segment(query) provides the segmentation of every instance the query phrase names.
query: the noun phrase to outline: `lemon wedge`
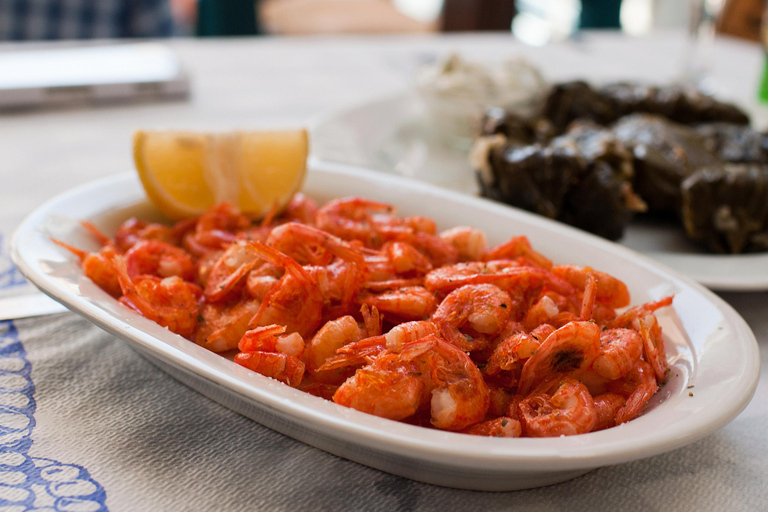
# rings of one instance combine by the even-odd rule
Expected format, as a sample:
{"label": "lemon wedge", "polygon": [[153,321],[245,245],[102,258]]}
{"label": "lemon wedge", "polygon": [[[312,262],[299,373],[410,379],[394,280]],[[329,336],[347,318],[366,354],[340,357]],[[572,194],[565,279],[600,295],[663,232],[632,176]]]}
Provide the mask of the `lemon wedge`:
{"label": "lemon wedge", "polygon": [[136,168],[147,195],[163,214],[172,219],[180,219],[198,215],[219,202],[228,201],[238,206],[244,213],[256,217],[263,215],[275,206],[282,209],[300,188],[304,180],[308,150],[308,136],[305,129],[278,131],[249,131],[214,134],[171,131],[136,131],[133,140],[133,151]]}

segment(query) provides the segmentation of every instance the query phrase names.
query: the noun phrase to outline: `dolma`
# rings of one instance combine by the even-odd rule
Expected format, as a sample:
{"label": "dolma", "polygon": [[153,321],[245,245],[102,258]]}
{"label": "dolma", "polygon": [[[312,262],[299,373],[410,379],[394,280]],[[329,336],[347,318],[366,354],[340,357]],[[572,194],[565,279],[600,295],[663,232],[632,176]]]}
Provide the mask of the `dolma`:
{"label": "dolma", "polygon": [[579,119],[589,119],[601,125],[609,125],[622,117],[636,113],[645,113],[658,115],[678,123],[687,125],[718,122],[747,125],[749,121],[747,114],[734,105],[719,101],[710,96],[695,90],[674,85],[663,87],[653,86],[632,82],[617,82],[594,88],[584,81],[562,82],[553,86],[545,103],[542,115],[550,121],[558,134],[564,133],[572,121]]}
{"label": "dolma", "polygon": [[564,199],[573,181],[582,171],[585,165],[582,157],[570,147],[552,148],[538,144],[520,146],[514,143],[510,144],[503,135],[479,139],[472,151],[473,160],[478,171],[478,179],[483,196],[555,219],[560,216]]}
{"label": "dolma", "polygon": [[526,118],[497,107],[487,109],[481,123],[481,135],[503,134],[510,143],[516,143],[520,145],[525,145],[537,143],[547,143],[554,135],[554,128],[548,120],[542,117],[532,118]]}
{"label": "dolma", "polygon": [[721,253],[734,253],[764,251],[768,250],[768,164],[726,164],[701,169],[684,180],[682,184],[682,197],[683,201],[682,216],[687,235],[691,239],[702,243],[710,250]]}
{"label": "dolma", "polygon": [[707,149],[724,161],[736,163],[763,163],[768,164],[768,136],[748,126],[728,123],[713,123],[700,125],[695,128],[697,132],[702,138]]}
{"label": "dolma", "polygon": [[646,205],[632,192],[632,156],[610,131],[588,123],[579,123],[565,135],[555,138],[548,144],[518,145],[500,134],[480,139],[474,147],[472,159],[478,174],[482,194],[486,197],[547,216],[610,239],[620,238],[634,211],[642,211]]}
{"label": "dolma", "polygon": [[607,125],[619,118],[619,114],[613,102],[601,94],[584,81],[574,81],[556,84],[552,88],[546,100],[542,114],[552,125],[557,134],[562,134],[572,122],[578,119],[587,119],[601,125]]}
{"label": "dolma", "polygon": [[662,116],[677,123],[689,125],[693,124],[717,122],[725,122],[735,124],[749,124],[749,117],[743,111],[734,105],[716,100],[712,97],[694,89],[673,85],[662,87],[652,86],[631,82],[616,82],[604,86],[599,89],[599,94],[614,105],[619,117],[637,113],[648,113]]}
{"label": "dolma", "polygon": [[635,114],[621,118],[613,127],[613,134],[632,151],[634,158],[634,189],[647,204],[651,212],[666,215],[678,215],[681,203],[680,183],[687,177],[700,168],[719,163],[719,159],[705,147],[703,140],[692,128],[671,122],[659,116],[644,114]]}
{"label": "dolma", "polygon": [[613,133],[598,126],[591,122],[577,122],[572,124],[566,135],[553,140],[551,145],[555,147],[572,144],[584,160],[585,165],[577,179],[573,180],[566,196],[559,219],[569,224],[612,240],[621,239],[625,226],[631,221],[634,212],[646,211],[646,205],[634,192],[631,184],[634,172],[632,161],[632,154]]}

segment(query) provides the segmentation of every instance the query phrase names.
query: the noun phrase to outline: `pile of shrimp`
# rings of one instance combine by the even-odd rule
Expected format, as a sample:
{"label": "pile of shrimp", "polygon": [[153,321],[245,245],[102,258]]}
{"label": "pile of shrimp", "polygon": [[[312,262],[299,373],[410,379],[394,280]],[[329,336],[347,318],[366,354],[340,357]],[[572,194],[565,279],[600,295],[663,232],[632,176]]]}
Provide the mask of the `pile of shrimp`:
{"label": "pile of shrimp", "polygon": [[321,207],[304,194],[297,194],[279,216],[273,211],[257,224],[225,202],[198,217],[170,226],[128,219],[111,239],[87,222],[82,223],[103,246],[94,254],[54,241],[79,256],[84,274],[127,307],[211,351],[233,353],[236,364],[338,404],[384,418],[432,428],[477,435],[503,437],[540,437],[582,434],[622,424],[636,417],[668,376],[662,331],[653,312],[672,303],[672,297],[630,308],[629,290],[619,279],[587,267],[553,264],[520,235],[490,250],[482,230],[461,226],[438,233],[434,221],[424,217],[397,217],[394,206],[356,197],[333,200]]}

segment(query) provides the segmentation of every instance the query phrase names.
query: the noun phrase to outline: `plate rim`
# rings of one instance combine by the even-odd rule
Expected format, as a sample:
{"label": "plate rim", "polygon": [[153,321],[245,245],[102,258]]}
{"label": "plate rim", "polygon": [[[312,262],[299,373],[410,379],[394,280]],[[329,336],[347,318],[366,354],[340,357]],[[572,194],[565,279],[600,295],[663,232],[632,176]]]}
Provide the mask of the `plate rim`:
{"label": "plate rim", "polygon": [[[522,211],[510,212],[508,207],[425,184],[354,167],[315,161],[309,166],[313,171],[352,176],[384,185],[390,183],[439,196],[446,196],[456,201],[481,204],[485,208],[498,209],[507,215],[520,216],[535,224],[547,225],[551,230],[568,232],[612,253],[624,253],[628,258],[684,284],[716,306],[733,326],[751,363],[740,383],[739,395],[725,410],[713,415],[708,424],[700,424],[680,437],[663,436],[650,444],[631,443],[627,446],[593,446],[578,439],[602,434],[600,432],[567,438],[529,439],[510,440],[527,449],[522,453],[509,453],[510,449],[487,443],[500,441],[437,431],[437,437],[457,441],[447,453],[443,443],[416,444],[411,436],[416,431],[433,431],[372,416],[329,403],[334,407],[342,409],[343,414],[331,418],[319,406],[302,411],[296,406],[280,409],[283,414],[317,420],[323,430],[336,429],[334,438],[351,435],[358,437],[356,444],[386,441],[393,452],[408,456],[418,452],[417,459],[446,464],[446,457],[460,458],[459,468],[476,468],[490,464],[496,469],[515,463],[525,463],[531,470],[548,471],[594,467],[644,458],[677,448],[708,435],[728,423],[744,409],[755,393],[760,373],[758,344],[749,326],[729,304],[699,284],[627,248],[562,224]],[[97,305],[84,300],[82,294],[68,293],[49,276],[34,268],[37,261],[26,261],[22,236],[42,236],[40,229],[45,219],[56,206],[81,195],[130,181],[137,185],[138,180],[134,173],[124,173],[81,185],[54,197],[30,213],[15,231],[11,240],[11,252],[14,263],[33,283],[54,299],[65,304],[98,325],[133,343],[139,343],[152,352],[184,362],[186,368],[201,377],[211,380],[244,397],[257,402],[270,394],[269,386],[254,394],[253,383],[277,382],[256,373],[243,380],[240,376],[223,375],[215,368],[206,367],[201,360],[138,328],[119,319]],[[191,346],[212,355],[206,350],[178,337]],[[478,448],[488,450],[481,453],[471,451]],[[555,448],[545,448],[554,441]],[[530,453],[533,448],[540,448],[536,453]],[[349,415],[356,421],[346,420]]]}
{"label": "plate rim", "polygon": [[[421,102],[418,91],[412,87],[406,87],[398,91],[361,101],[341,108],[320,113],[312,117],[308,125],[312,133],[321,132],[319,139],[322,139],[322,132],[329,125],[340,122],[343,117],[361,113],[378,105],[397,102],[405,104],[409,103],[413,104]],[[755,281],[754,276],[747,273],[734,277],[722,274],[713,276],[709,273],[699,272],[686,272],[685,274],[712,290],[728,292],[753,292],[768,291],[768,273],[763,280]],[[714,264],[729,262],[741,263],[746,259],[754,259],[758,256],[762,256],[761,260],[754,265],[768,266],[768,251],[763,253],[721,254],[703,252],[694,254],[659,251],[649,251],[644,254],[654,260],[656,254],[662,257],[670,257],[676,260],[690,259],[697,263]],[[320,155],[316,155],[317,161],[348,166],[355,166],[363,163],[336,160],[322,156],[322,150]],[[684,273],[678,267],[671,267],[668,261],[662,263],[675,270],[679,273]],[[410,108],[413,112],[412,119],[423,119],[415,114],[417,109]],[[681,267],[685,266],[685,261],[681,261]],[[316,145],[312,150],[313,154],[317,149]],[[389,127],[393,130],[400,125]],[[504,205],[510,208],[517,208],[510,205]],[[407,120],[400,120],[401,124]]]}

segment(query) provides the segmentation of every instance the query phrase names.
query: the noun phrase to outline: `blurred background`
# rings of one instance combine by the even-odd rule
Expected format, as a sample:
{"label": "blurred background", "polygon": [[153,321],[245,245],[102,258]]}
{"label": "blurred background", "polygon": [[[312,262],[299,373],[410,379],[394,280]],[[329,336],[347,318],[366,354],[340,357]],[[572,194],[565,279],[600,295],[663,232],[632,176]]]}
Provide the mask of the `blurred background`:
{"label": "blurred background", "polygon": [[510,31],[521,41],[534,45],[540,45],[574,36],[581,29],[596,28],[621,30],[631,35],[641,35],[656,29],[693,27],[694,31],[707,23],[699,23],[720,15],[718,27],[721,32],[758,41],[764,0],[258,0],[0,0],[0,40],[41,40],[107,38],[149,38],[183,36],[210,37],[215,36],[281,35],[339,33],[422,33],[445,31]]}

